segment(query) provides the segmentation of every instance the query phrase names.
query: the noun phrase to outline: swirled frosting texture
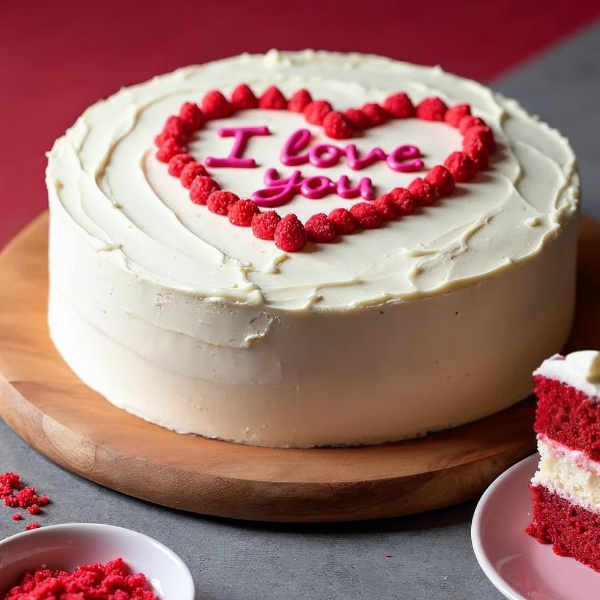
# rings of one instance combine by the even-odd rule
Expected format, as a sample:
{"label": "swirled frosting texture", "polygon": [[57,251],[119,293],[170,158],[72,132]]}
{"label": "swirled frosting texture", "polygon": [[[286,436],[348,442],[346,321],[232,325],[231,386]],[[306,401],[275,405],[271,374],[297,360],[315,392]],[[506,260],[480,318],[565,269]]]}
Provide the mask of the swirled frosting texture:
{"label": "swirled frosting texture", "polygon": [[[134,276],[185,294],[292,311],[354,310],[366,306],[438,295],[490,277],[538,255],[576,209],[579,191],[575,159],[568,142],[555,130],[528,115],[516,102],[504,98],[478,84],[446,73],[439,68],[422,67],[372,56],[318,52],[284,53],[272,51],[265,55],[245,55],[205,65],[188,67],[123,90],[87,110],[50,152],[47,175],[50,192],[104,259]],[[404,89],[416,102],[435,94],[450,104],[465,102],[492,127],[499,147],[490,168],[446,200],[413,216],[314,250],[289,255],[189,201],[186,191],[153,156],[153,139],[167,116],[176,112],[182,101],[199,100],[206,91],[217,88],[227,93],[243,80],[260,93],[274,83],[288,96],[299,88],[308,88],[315,97],[325,97],[341,109],[383,99],[392,92]],[[301,116],[286,112],[250,110],[208,125],[190,147],[197,157],[228,155],[231,141],[217,136],[218,127],[266,125],[274,135],[250,141],[249,147],[259,169],[214,169],[213,174],[222,187],[246,196],[261,187],[265,169],[272,165],[285,174],[289,170],[279,163],[278,155],[284,140],[294,129],[307,126]],[[429,169],[460,147],[460,134],[443,124],[404,119],[370,130],[355,142],[364,151],[377,145],[389,151],[401,143],[418,145]],[[351,204],[335,195],[314,201],[298,196],[277,212],[294,212],[304,220],[311,214]],[[359,174],[371,177],[379,193],[410,182],[415,174],[400,174],[378,163]],[[307,175],[322,173],[335,180],[342,174],[357,177],[342,163],[329,169],[303,168]],[[319,127],[312,130],[315,142],[325,141]]]}

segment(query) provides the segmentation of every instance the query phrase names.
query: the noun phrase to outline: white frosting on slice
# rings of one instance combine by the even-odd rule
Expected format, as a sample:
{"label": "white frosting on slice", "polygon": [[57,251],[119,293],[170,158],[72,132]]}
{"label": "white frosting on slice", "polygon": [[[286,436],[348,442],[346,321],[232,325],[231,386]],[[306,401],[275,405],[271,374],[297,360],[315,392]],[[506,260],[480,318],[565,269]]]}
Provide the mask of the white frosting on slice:
{"label": "white frosting on slice", "polygon": [[556,355],[544,361],[540,367],[534,373],[534,375],[539,375],[556,380],[580,390],[589,396],[600,400],[600,351],[580,351],[571,353],[565,356]]}
{"label": "white frosting on slice", "polygon": [[583,452],[571,449],[541,434],[538,438],[538,448],[540,455],[538,470],[532,480],[532,484],[542,486],[562,497],[595,513],[600,513],[600,463],[592,460]]}

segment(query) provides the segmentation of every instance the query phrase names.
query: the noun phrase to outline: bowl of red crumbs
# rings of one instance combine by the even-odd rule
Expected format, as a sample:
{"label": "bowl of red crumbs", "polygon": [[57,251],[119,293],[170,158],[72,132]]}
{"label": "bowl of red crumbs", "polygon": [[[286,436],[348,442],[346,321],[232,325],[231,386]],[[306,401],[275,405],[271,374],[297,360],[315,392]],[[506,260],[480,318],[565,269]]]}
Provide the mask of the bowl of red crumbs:
{"label": "bowl of red crumbs", "polygon": [[159,542],[140,533],[123,528],[100,524],[66,524],[45,527],[24,532],[0,542],[0,600],[195,600],[195,591],[193,579],[187,566],[175,553]]}

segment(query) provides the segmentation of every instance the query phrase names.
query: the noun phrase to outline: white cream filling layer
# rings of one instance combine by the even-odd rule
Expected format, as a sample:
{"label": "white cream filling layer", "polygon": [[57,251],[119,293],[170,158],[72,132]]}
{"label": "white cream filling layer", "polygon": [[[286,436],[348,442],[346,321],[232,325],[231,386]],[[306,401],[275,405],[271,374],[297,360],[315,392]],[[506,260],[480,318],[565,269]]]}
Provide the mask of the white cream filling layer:
{"label": "white cream filling layer", "polygon": [[537,471],[532,480],[533,485],[545,487],[555,494],[600,515],[600,463],[591,459],[583,452],[571,449],[543,435],[538,435],[538,450],[540,454],[540,460]]}

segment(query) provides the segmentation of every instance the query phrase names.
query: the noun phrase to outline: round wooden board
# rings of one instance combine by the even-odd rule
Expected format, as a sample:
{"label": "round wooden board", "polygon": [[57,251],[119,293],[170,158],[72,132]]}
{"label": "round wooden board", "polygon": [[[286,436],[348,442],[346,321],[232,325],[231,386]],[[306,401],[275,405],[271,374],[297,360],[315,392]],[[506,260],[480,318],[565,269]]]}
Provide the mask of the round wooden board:
{"label": "round wooden board", "polygon": [[[416,440],[370,447],[297,450],[256,448],[173,433],[147,423],[116,408],[86,386],[69,370],[50,341],[46,325],[47,279],[47,214],[43,214],[20,234],[0,255],[0,414],[10,427],[38,451],[66,469],[110,488],[154,503],[200,513],[240,519],[289,522],[345,521],[406,515],[455,504],[475,497],[503,470],[534,450],[533,422],[534,402],[530,399],[487,419]],[[600,224],[589,220],[583,222],[580,245],[578,309],[570,348],[600,347]]]}

